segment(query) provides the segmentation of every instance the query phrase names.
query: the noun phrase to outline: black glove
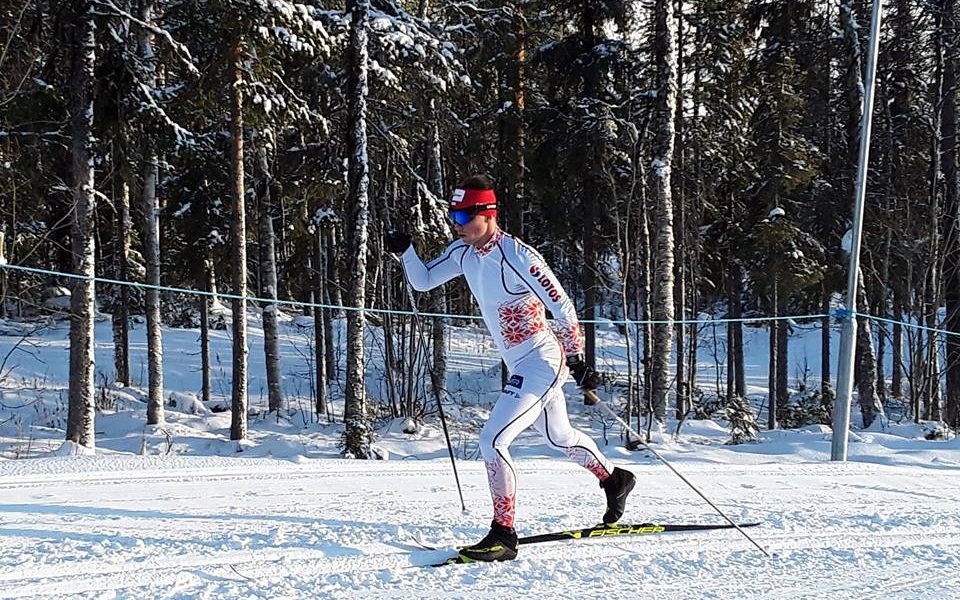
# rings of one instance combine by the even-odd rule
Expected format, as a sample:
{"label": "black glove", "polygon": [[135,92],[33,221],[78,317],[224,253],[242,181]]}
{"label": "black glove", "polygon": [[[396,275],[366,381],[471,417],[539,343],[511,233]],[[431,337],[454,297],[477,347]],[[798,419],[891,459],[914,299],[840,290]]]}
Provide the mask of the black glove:
{"label": "black glove", "polygon": [[393,253],[400,254],[404,253],[411,246],[411,236],[404,232],[391,229],[385,233],[385,244],[388,250]]}
{"label": "black glove", "polygon": [[586,364],[582,354],[567,356],[567,365],[578,386],[583,390],[595,390],[600,387],[602,381],[598,373]]}

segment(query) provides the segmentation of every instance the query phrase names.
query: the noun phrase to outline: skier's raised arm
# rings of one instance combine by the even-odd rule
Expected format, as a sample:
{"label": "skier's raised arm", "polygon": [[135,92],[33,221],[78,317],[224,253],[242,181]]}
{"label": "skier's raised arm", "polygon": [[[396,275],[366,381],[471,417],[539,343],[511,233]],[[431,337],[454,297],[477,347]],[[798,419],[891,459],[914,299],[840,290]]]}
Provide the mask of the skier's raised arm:
{"label": "skier's raised arm", "polygon": [[385,242],[389,251],[400,254],[405,273],[412,287],[418,291],[427,291],[439,286],[462,274],[461,261],[467,247],[461,240],[457,240],[450,244],[440,256],[425,265],[417,254],[412,244],[409,234],[392,230],[387,232]]}

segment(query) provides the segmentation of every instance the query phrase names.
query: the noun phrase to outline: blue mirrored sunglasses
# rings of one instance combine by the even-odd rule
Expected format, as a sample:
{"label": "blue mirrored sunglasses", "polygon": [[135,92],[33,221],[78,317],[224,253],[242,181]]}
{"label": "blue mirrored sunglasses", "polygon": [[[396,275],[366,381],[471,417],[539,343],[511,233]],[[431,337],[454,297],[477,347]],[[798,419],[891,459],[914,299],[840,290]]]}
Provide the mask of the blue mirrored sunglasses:
{"label": "blue mirrored sunglasses", "polygon": [[453,223],[461,227],[466,225],[476,216],[477,212],[471,209],[469,210],[464,210],[450,211],[449,218]]}
{"label": "blue mirrored sunglasses", "polygon": [[495,209],[497,205],[493,204],[494,205],[478,205],[462,210],[453,210],[449,212],[449,217],[450,221],[457,225],[462,227],[470,223],[477,214],[486,210]]}

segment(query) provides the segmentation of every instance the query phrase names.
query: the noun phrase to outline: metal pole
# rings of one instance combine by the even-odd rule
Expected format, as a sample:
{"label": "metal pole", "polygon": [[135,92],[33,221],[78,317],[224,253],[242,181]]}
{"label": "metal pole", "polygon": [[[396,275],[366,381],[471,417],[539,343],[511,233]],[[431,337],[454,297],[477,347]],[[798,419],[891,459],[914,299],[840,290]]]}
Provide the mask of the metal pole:
{"label": "metal pole", "polygon": [[870,36],[870,45],[868,51],[864,101],[863,106],[853,220],[845,310],[842,317],[843,321],[838,370],[837,395],[834,406],[834,411],[831,461],[846,461],[853,380],[857,328],[856,317],[856,296],[857,292],[864,206],[867,180],[877,59],[879,51],[879,33],[882,9],[882,0],[873,0]]}

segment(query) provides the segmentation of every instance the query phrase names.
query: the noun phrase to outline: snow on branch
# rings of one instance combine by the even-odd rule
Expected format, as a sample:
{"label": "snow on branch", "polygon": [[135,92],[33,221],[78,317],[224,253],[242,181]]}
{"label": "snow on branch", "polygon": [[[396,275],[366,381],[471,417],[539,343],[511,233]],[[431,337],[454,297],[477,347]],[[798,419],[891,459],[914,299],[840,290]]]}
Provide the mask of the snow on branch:
{"label": "snow on branch", "polygon": [[93,3],[101,7],[110,11],[113,16],[119,16],[130,20],[134,22],[158,36],[166,40],[169,45],[173,48],[180,61],[192,75],[196,76],[200,75],[199,71],[194,64],[192,56],[186,46],[175,40],[169,32],[164,29],[149,24],[117,6],[110,0],[93,0]]}
{"label": "snow on branch", "polygon": [[148,108],[169,127],[172,129],[176,137],[177,146],[180,147],[193,143],[194,136],[192,132],[184,128],[170,118],[162,107],[157,104],[149,88],[142,82],[137,85],[142,92],[146,102],[146,108]]}
{"label": "snow on branch", "polygon": [[370,10],[370,29],[388,59],[377,64],[374,69],[384,81],[395,86],[398,78],[381,63],[393,64],[400,61],[422,67],[422,71],[428,83],[445,91],[448,85],[454,85],[459,82],[468,85],[469,80],[465,78],[465,70],[458,57],[460,50],[428,21],[410,14],[390,0],[382,0],[374,3]]}

